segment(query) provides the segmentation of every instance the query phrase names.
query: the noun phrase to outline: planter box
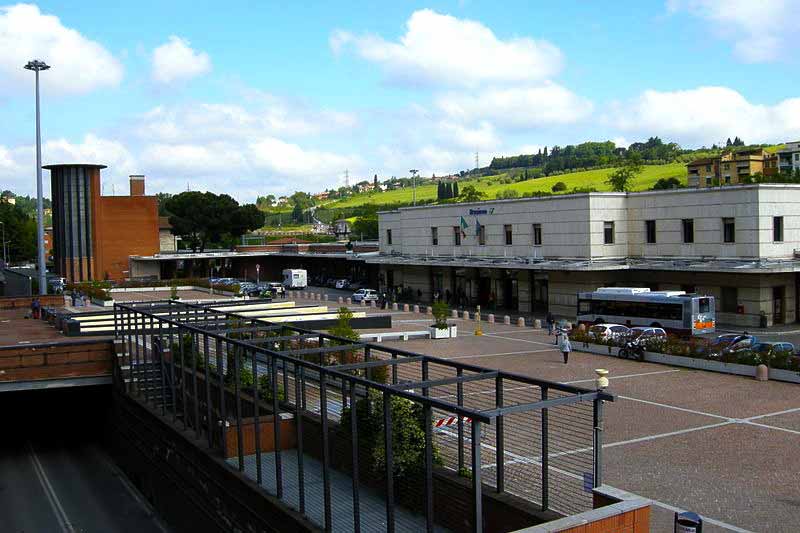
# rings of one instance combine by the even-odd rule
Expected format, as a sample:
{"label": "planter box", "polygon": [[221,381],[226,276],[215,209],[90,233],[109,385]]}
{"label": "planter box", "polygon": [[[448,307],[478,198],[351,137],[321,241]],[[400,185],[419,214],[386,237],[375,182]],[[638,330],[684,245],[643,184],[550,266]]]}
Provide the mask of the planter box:
{"label": "planter box", "polygon": [[434,326],[429,327],[431,339],[456,338],[457,336],[457,325],[448,325],[448,327],[444,329],[440,329]]}
{"label": "planter box", "polygon": [[[275,446],[274,419],[273,415],[262,415],[259,419],[260,449],[262,453],[275,452]],[[282,450],[292,449],[296,448],[296,430],[294,418],[291,414],[283,414],[280,421],[280,445]],[[245,455],[251,455],[255,453],[255,424],[253,418],[242,419],[242,439],[243,451]],[[236,423],[231,423],[225,433],[227,458],[236,457],[238,453],[238,432]]]}
{"label": "planter box", "polygon": [[96,305],[104,307],[113,307],[115,301],[111,300],[101,300],[93,298],[91,298],[91,302]]}

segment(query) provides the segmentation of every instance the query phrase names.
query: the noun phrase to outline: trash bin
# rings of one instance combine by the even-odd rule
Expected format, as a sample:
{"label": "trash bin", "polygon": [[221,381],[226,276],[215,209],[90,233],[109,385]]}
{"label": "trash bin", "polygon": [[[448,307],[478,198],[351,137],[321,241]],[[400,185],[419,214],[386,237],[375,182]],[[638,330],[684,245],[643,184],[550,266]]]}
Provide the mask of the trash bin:
{"label": "trash bin", "polygon": [[674,522],[674,533],[702,533],[702,518],[697,514],[693,512],[682,512],[680,513],[676,512]]}

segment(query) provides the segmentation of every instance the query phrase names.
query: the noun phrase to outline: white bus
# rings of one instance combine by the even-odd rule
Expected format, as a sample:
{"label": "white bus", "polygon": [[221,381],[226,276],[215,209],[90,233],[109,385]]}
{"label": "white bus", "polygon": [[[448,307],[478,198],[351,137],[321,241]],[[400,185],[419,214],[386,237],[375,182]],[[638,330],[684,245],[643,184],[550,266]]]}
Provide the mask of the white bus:
{"label": "white bus", "polygon": [[303,269],[285,269],[283,272],[283,284],[286,289],[305,289],[307,285],[307,271]]}
{"label": "white bus", "polygon": [[598,323],[616,323],[631,326],[645,326],[660,327],[679,334],[694,334],[712,333],[715,329],[715,297],[693,294],[688,294],[682,291],[651,291],[647,288],[611,288],[598,288],[595,292],[583,292],[578,294],[577,318],[579,323],[591,324]]}

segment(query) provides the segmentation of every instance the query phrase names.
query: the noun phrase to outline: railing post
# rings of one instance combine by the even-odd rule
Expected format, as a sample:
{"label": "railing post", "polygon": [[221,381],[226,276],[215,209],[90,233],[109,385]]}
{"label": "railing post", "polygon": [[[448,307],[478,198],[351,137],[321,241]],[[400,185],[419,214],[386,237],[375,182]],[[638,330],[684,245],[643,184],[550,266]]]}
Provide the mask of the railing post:
{"label": "railing post", "polygon": [[[254,438],[256,462],[256,478],[258,486],[262,485],[261,437],[260,432],[260,392],[258,376],[258,370],[255,352],[251,352],[251,364],[254,386],[254,392],[253,396],[254,408],[253,418],[254,428]],[[281,494],[279,491],[278,495],[279,499]]]}
{"label": "railing post", "polygon": [[227,417],[225,397],[226,395],[226,388],[224,378],[224,359],[225,361],[223,343],[221,339],[217,338],[215,348],[217,369],[219,385],[220,401],[219,408],[221,420],[220,430],[221,438],[221,446],[223,458],[227,458]]}
{"label": "railing post", "polygon": [[359,488],[359,445],[358,440],[356,384],[351,381],[349,386],[350,394],[351,432],[351,442],[352,464],[351,472],[352,478],[353,515],[354,533],[360,533],[360,511]]}
{"label": "railing post", "polygon": [[425,435],[425,489],[426,507],[425,511],[426,519],[426,532],[433,533],[434,529],[434,502],[433,479],[433,449],[432,426],[432,409],[429,403],[423,407],[424,413]]}
{"label": "railing post", "polygon": [[[505,462],[504,443],[504,426],[503,415],[499,415],[496,419],[495,431],[496,443],[496,491],[500,493],[504,492],[505,478],[505,471],[504,466]],[[496,394],[495,403],[497,408],[503,407],[503,379],[501,375],[496,378]]]}
{"label": "railing post", "polygon": [[[462,472],[465,467],[464,446],[464,426],[463,417],[459,415],[457,422],[458,461],[458,470]],[[463,407],[463,384],[460,380],[457,384],[457,403],[458,407]],[[457,377],[463,377],[463,369],[459,367],[457,370]]]}
{"label": "railing post", "polygon": [[593,403],[593,432],[594,436],[593,441],[594,454],[593,475],[593,487],[599,487],[602,483],[602,451],[603,411],[603,400],[595,399]]}
{"label": "railing post", "polygon": [[[542,458],[541,463],[541,506],[543,511],[549,509],[549,446],[548,409],[544,407],[541,411],[541,454]],[[541,401],[548,400],[548,388],[542,385],[541,390]]]}
{"label": "railing post", "polygon": [[210,353],[209,336],[207,332],[203,336],[204,368],[205,384],[206,394],[205,392],[206,409],[207,413],[206,430],[209,448],[213,448],[213,421],[212,412],[211,389],[209,369],[210,363]]}
{"label": "railing post", "polygon": [[295,361],[294,365],[295,383],[295,419],[297,442],[298,480],[298,493],[299,509],[301,513],[305,513],[305,499],[304,476],[303,447],[303,415],[301,412],[302,403],[301,398],[305,395],[301,390],[301,383],[304,387],[303,377],[304,371],[304,367],[300,366]]}
{"label": "railing post", "polygon": [[322,430],[322,462],[324,510],[324,527],[327,532],[332,532],[330,478],[330,457],[328,427],[327,400],[327,376],[324,367],[319,367],[319,378],[320,410]]}
{"label": "railing post", "polygon": [[393,459],[393,450],[391,396],[388,391],[383,391],[384,428],[385,466],[386,494],[386,507],[387,533],[393,533],[395,530],[394,488]]}
{"label": "railing post", "polygon": [[[240,366],[238,346],[234,346],[233,352],[234,356],[234,386],[236,410],[237,432],[237,443],[238,467],[240,472],[244,471],[242,418],[241,413],[242,410],[241,401]],[[231,347],[228,342],[228,351]]]}
{"label": "railing post", "polygon": [[482,486],[481,441],[481,422],[477,420],[472,420],[472,427],[471,444],[472,454],[472,485],[474,505],[473,514],[473,531],[476,533],[482,533],[483,529],[482,506]]}
{"label": "railing post", "polygon": [[278,359],[272,358],[271,381],[270,386],[272,390],[273,427],[274,437],[275,461],[276,489],[276,496],[281,500],[283,496],[281,444],[281,422],[279,408],[279,401],[278,378],[277,374],[278,368]]}

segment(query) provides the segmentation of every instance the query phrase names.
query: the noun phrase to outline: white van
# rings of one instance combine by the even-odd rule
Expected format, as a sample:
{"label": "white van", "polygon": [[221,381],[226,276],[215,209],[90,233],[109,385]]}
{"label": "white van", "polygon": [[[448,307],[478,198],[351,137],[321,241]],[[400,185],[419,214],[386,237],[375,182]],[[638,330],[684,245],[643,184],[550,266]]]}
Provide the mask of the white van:
{"label": "white van", "polygon": [[286,289],[305,289],[307,285],[307,271],[303,269],[285,269],[283,272],[283,284]]}

